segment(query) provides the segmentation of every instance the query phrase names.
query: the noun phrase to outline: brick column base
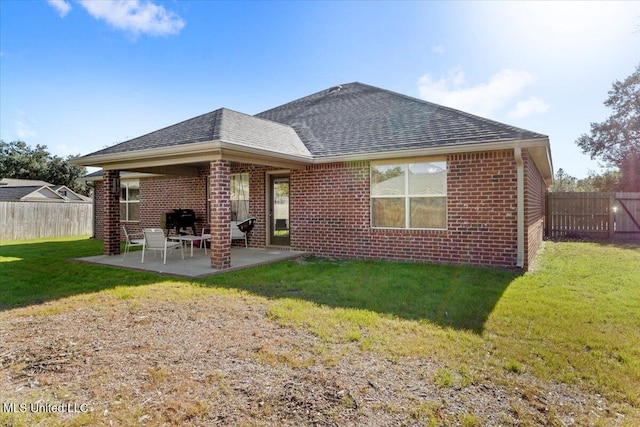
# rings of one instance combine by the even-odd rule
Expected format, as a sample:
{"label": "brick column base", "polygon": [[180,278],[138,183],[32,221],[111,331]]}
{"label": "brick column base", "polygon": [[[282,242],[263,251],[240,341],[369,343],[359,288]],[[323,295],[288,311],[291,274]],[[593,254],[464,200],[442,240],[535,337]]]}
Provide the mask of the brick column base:
{"label": "brick column base", "polygon": [[104,255],[120,255],[120,182],[118,170],[106,170],[103,172],[102,199],[104,202],[103,210],[104,216],[103,234],[104,244]]}
{"label": "brick column base", "polygon": [[211,193],[210,217],[209,221],[212,235],[211,242],[211,267],[218,269],[226,269],[231,267],[231,261],[230,222],[231,218],[230,183],[230,173],[231,169],[230,162],[222,160],[217,160],[210,163],[210,195]]}

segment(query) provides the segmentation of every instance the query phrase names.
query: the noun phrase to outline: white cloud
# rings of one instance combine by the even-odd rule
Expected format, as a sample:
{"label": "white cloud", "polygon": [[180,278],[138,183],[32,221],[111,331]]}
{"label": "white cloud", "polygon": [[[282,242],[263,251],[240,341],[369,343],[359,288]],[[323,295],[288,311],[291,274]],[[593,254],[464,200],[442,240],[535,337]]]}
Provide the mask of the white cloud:
{"label": "white cloud", "polygon": [[536,97],[532,97],[527,100],[517,102],[515,110],[511,111],[509,114],[510,117],[521,119],[529,116],[534,114],[538,114],[545,113],[551,106],[540,99]]}
{"label": "white cloud", "polygon": [[184,22],[179,16],[172,12],[166,10],[163,6],[157,5],[149,1],[129,0],[105,0],[101,1],[83,0],[78,1],[95,19],[103,20],[114,27],[123,30],[128,31],[136,35],[140,34],[157,35],[177,34],[184,26]]}
{"label": "white cloud", "polygon": [[61,17],[65,17],[71,9],[71,6],[67,1],[63,0],[47,0],[48,3],[57,11],[60,16]]}
{"label": "white cloud", "polygon": [[443,45],[436,45],[438,46],[434,46],[432,49],[433,52],[441,55],[445,54],[447,50],[446,49]]}
{"label": "white cloud", "polygon": [[[422,99],[482,116],[492,116],[507,108],[513,108],[513,104],[522,93],[526,87],[535,81],[535,76],[523,70],[505,69],[491,76],[487,83],[481,83],[474,86],[467,84],[463,69],[459,67],[448,71],[447,75],[436,80],[428,74],[421,77],[418,82],[419,94]],[[531,98],[526,101],[521,101],[515,106],[514,117],[523,117],[528,114],[543,112],[549,107],[539,98]]]}

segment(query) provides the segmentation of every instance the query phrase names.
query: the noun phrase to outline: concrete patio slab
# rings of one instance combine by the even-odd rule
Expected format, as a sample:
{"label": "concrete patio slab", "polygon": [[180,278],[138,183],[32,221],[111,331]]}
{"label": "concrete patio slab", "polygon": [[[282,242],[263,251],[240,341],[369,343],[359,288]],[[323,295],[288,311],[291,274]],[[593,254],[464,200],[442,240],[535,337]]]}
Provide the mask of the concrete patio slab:
{"label": "concrete patio slab", "polygon": [[130,251],[125,258],[121,255],[109,256],[105,255],[77,258],[76,261],[158,273],[175,276],[191,278],[201,277],[241,269],[303,257],[310,254],[298,251],[271,249],[261,249],[233,247],[231,251],[231,265],[230,269],[220,270],[212,268],[210,264],[210,254],[205,254],[202,249],[196,249],[191,258],[189,248],[185,248],[185,259],[181,259],[180,251],[176,250],[170,251],[167,255],[167,263],[163,265],[163,260],[159,254],[145,253],[145,262],[141,263],[142,250]]}

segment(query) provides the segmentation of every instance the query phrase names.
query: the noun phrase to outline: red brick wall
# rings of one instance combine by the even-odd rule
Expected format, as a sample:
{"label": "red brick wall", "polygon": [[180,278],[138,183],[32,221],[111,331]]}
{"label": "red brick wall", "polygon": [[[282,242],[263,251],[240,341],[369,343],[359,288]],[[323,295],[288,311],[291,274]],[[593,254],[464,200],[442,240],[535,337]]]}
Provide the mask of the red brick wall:
{"label": "red brick wall", "polygon": [[[203,225],[208,222],[206,218],[206,175],[209,170],[201,170],[198,177],[163,176],[140,179],[140,221],[123,221],[119,225],[125,225],[131,233],[141,232],[143,228],[163,226],[163,214],[176,208],[191,209],[195,211],[198,221],[196,225],[199,234]],[[98,212],[96,218],[96,238],[100,239],[104,236],[103,232],[104,216]],[[99,210],[104,204],[104,199],[102,194],[103,182],[96,182],[96,202]],[[120,238],[124,240],[122,232]]]}
{"label": "red brick wall", "polygon": [[[291,170],[290,175],[291,219],[291,249],[307,251],[317,255],[342,258],[361,258],[515,267],[517,255],[516,165],[512,149],[499,151],[450,155],[447,159],[448,176],[447,181],[447,230],[404,230],[371,228],[369,186],[369,162],[338,163],[310,166],[303,170]],[[196,177],[159,177],[140,180],[141,222],[127,224],[133,231],[145,227],[160,225],[162,213],[178,207],[194,209],[202,226],[206,216],[206,168]],[[524,149],[525,175],[525,263],[529,264],[541,242],[544,212],[544,184],[537,169]],[[257,217],[257,223],[250,236],[249,243],[251,247],[264,247],[266,240],[266,173],[273,168],[256,165],[232,164],[231,173],[250,172],[250,215]],[[96,231],[99,239],[103,219],[98,210]],[[97,202],[101,203],[102,193],[97,182],[96,191]]]}
{"label": "red brick wall", "polygon": [[358,162],[356,163],[340,163],[311,166],[302,171],[292,171],[290,177],[290,213],[291,245],[294,249],[312,252],[318,255],[350,258],[357,257],[364,252],[362,248],[372,246],[371,238],[368,234],[370,226],[369,177],[369,162]]}
{"label": "red brick wall", "polygon": [[119,221],[120,217],[119,197],[120,195],[119,174],[119,170],[106,170],[104,173],[104,184],[101,188],[101,198],[103,201],[102,209],[103,221],[103,239],[104,253],[107,255],[116,255],[120,253],[120,225]]}
{"label": "red brick wall", "polygon": [[104,235],[104,214],[103,210],[105,205],[105,197],[104,191],[105,189],[103,181],[96,181],[94,184],[94,201],[96,208],[95,212],[94,225],[94,237],[97,239],[103,239]]}
{"label": "red brick wall", "polygon": [[198,176],[190,177],[169,176],[155,177],[140,180],[140,220],[138,224],[139,228],[164,226],[163,221],[163,216],[166,212],[170,212],[174,209],[194,209],[197,218],[196,229],[196,234],[201,233],[203,225],[209,222],[206,217],[207,208],[206,187],[206,175],[208,171],[202,170]]}
{"label": "red brick wall", "polygon": [[210,192],[211,196],[210,205],[210,229],[212,237],[211,240],[211,266],[218,269],[229,268],[231,263],[230,240],[231,203],[230,194],[230,181],[231,167],[230,162],[222,160],[218,160],[210,162]]}
{"label": "red brick wall", "polygon": [[525,260],[525,269],[528,269],[535,256],[537,251],[542,243],[544,232],[545,205],[546,185],[539,171],[530,157],[527,152],[523,152],[523,157],[525,169],[525,249],[526,253]]}
{"label": "red brick wall", "polygon": [[517,259],[517,175],[515,158],[512,150],[451,155],[447,158],[448,166],[448,231],[452,246],[451,261],[471,264],[505,266],[514,267]]}
{"label": "red brick wall", "polygon": [[512,150],[452,155],[447,158],[448,176],[448,226],[446,230],[402,230],[374,229],[370,227],[369,162],[329,164],[312,166],[303,171],[292,171],[291,176],[291,204],[292,249],[312,252],[318,255],[345,258],[364,258],[503,266],[513,267],[516,262],[516,166]]}

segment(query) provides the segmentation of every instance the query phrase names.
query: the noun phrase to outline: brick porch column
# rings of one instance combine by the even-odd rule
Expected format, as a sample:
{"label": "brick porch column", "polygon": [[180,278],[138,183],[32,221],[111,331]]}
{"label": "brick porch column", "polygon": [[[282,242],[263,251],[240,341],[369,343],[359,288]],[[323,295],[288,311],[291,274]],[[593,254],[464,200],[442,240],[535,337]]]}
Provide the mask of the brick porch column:
{"label": "brick porch column", "polygon": [[119,170],[104,170],[103,175],[102,198],[104,201],[103,211],[104,215],[103,233],[104,237],[103,246],[105,255],[116,255],[120,254],[120,187]]}
{"label": "brick porch column", "polygon": [[217,160],[210,163],[210,192],[211,196],[210,217],[209,221],[212,235],[211,242],[211,267],[218,269],[226,269],[230,267],[231,261],[230,223],[231,217],[230,184],[230,177],[231,167],[230,162],[223,160]]}

